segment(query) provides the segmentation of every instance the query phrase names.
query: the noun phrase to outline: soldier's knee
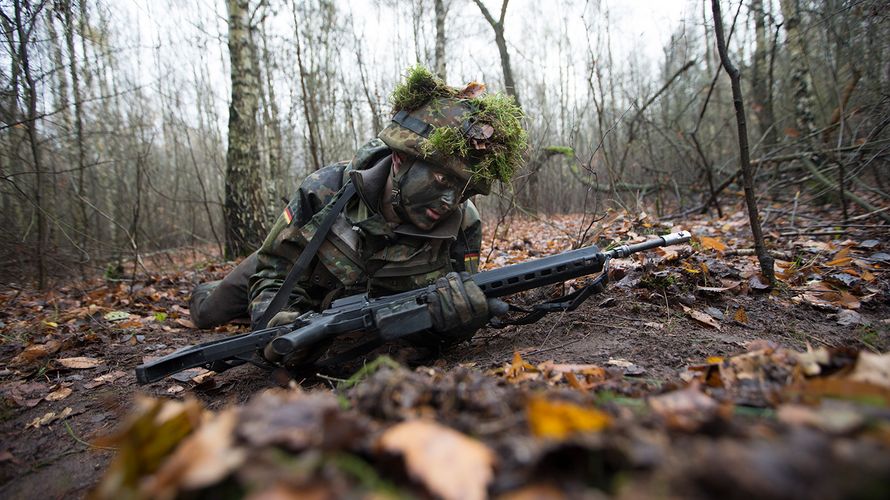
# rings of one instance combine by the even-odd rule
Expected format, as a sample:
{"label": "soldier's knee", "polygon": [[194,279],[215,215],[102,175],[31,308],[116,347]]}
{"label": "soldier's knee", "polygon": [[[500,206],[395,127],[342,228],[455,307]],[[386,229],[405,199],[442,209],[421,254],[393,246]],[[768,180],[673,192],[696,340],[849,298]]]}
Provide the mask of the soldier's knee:
{"label": "soldier's knee", "polygon": [[201,329],[207,329],[218,325],[214,320],[212,308],[207,306],[207,300],[213,292],[219,286],[220,281],[198,284],[193,290],[189,303],[189,311],[192,323],[197,327]]}

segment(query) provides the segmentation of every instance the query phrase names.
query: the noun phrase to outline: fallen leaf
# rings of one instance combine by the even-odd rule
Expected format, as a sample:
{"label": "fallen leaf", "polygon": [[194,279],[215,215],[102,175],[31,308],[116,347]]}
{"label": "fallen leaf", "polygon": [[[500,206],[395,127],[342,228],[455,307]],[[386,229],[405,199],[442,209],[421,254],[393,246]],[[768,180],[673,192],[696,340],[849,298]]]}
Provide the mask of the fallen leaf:
{"label": "fallen leaf", "polygon": [[844,309],[840,311],[839,310],[838,315],[837,324],[841,326],[847,327],[856,326],[862,323],[862,319],[861,315],[857,312],[852,310]]}
{"label": "fallen leaf", "polygon": [[172,386],[167,389],[167,393],[172,394],[176,394],[181,392],[184,391],[184,387],[180,385],[177,384]]}
{"label": "fallen leaf", "polygon": [[827,366],[830,361],[830,354],[827,349],[823,347],[813,350],[811,346],[807,343],[807,351],[803,353],[796,353],[796,357],[801,368],[804,374],[808,376],[812,376],[819,375],[822,370],[821,366]]}
{"label": "fallen leaf", "polygon": [[841,267],[849,265],[852,261],[852,257],[841,257],[825,263],[826,266],[837,267]]}
{"label": "fallen leaf", "polygon": [[119,321],[125,320],[130,318],[130,313],[123,311],[113,311],[106,313],[103,317],[105,320],[114,322]]}
{"label": "fallen leaf", "polygon": [[740,306],[735,312],[733,316],[733,319],[738,322],[743,324],[747,324],[748,320],[747,314],[744,308]]}
{"label": "fallen leaf", "polygon": [[58,401],[66,398],[72,393],[72,389],[69,387],[62,387],[57,390],[48,394],[45,398],[45,400],[50,401]]}
{"label": "fallen leaf", "polygon": [[13,366],[18,366],[32,362],[57,352],[61,349],[62,343],[56,340],[51,340],[45,344],[38,344],[29,346],[16,356],[8,363]]}
{"label": "fallen leaf", "polygon": [[174,322],[186,328],[193,329],[197,329],[197,326],[191,321],[187,319],[183,318],[177,318]]}
{"label": "fallen leaf", "polygon": [[100,376],[95,378],[90,382],[84,384],[84,388],[91,389],[119,379],[127,375],[125,372],[117,370]]}
{"label": "fallen leaf", "polygon": [[205,414],[204,421],[195,432],[184,440],[147,483],[140,488],[143,498],[174,498],[178,492],[197,489],[214,484],[226,476],[243,462],[245,455],[244,450],[234,446],[234,430],[237,420],[236,410],[229,409],[217,415]]}
{"label": "fallen leaf", "polygon": [[423,420],[411,420],[396,425],[385,432],[380,439],[380,445],[385,451],[402,454],[409,474],[428,488],[431,493],[446,500],[473,500],[487,498],[487,487],[494,475],[493,470],[496,458],[493,452],[482,443],[463,434],[434,422]]}
{"label": "fallen leaf", "polygon": [[858,356],[853,372],[847,377],[851,380],[869,383],[890,389],[890,352],[882,354],[876,354],[865,351],[861,351]]}
{"label": "fallen leaf", "polygon": [[54,412],[48,412],[41,417],[37,417],[27,424],[25,428],[30,428],[32,427],[36,429],[54,422],[65,418],[70,415],[73,411],[71,407],[66,407],[63,411],[58,414]]}
{"label": "fallen leaf", "polygon": [[471,99],[476,97],[480,95],[485,92],[486,86],[485,84],[479,82],[473,81],[468,83],[465,88],[458,93],[457,98],[464,99]]}
{"label": "fallen leaf", "polygon": [[684,389],[670,392],[649,398],[648,403],[653,412],[665,420],[666,425],[671,428],[692,432],[698,430],[702,425],[715,419],[720,413],[720,405],[712,398],[701,392],[696,383]]}
{"label": "fallen leaf", "polygon": [[140,397],[136,401],[135,407],[129,418],[114,434],[97,439],[95,444],[99,446],[116,447],[118,452],[90,497],[98,499],[138,498],[146,496],[138,493],[145,476],[156,471],[162,462],[200,422],[204,411],[196,400],[178,401]]}
{"label": "fallen leaf", "polygon": [[717,320],[711,316],[703,312],[681,305],[685,313],[695,320],[707,326],[713,327],[717,329],[717,330],[721,330],[721,326]]}
{"label": "fallen leaf", "polygon": [[799,388],[788,389],[793,393],[799,391],[810,399],[819,400],[824,397],[848,400],[879,406],[890,406],[890,390],[882,386],[869,382],[863,382],[846,378],[818,377],[809,379]]}
{"label": "fallen leaf", "polygon": [[89,357],[71,357],[69,358],[62,358],[56,359],[56,362],[65,367],[71,369],[91,369],[100,365],[102,361],[98,359]]}
{"label": "fallen leaf", "polygon": [[720,253],[726,252],[727,246],[723,242],[718,239],[713,237],[702,236],[698,238],[702,248],[707,249],[713,249]]}
{"label": "fallen leaf", "polygon": [[619,358],[618,359],[610,358],[606,364],[619,367],[623,369],[625,375],[629,375],[632,376],[637,375],[641,375],[645,373],[645,369],[627,360]]}
{"label": "fallen leaf", "polygon": [[790,425],[804,425],[817,428],[833,434],[845,434],[860,428],[865,422],[864,415],[850,408],[840,407],[823,407],[813,408],[801,405],[786,404],[778,407],[777,417],[780,421]]}
{"label": "fallen leaf", "polygon": [[569,402],[557,401],[551,401],[543,397],[530,397],[527,408],[529,423],[533,434],[539,437],[561,439],[578,432],[598,432],[610,426],[612,418],[607,414],[595,408],[586,408]]}
{"label": "fallen leaf", "polygon": [[359,416],[342,412],[336,397],[331,393],[315,393],[309,394],[298,391],[270,390],[255,396],[243,410],[238,429],[239,438],[255,447],[272,445],[296,451],[301,451],[313,447],[321,447],[331,449],[347,447],[366,432],[366,424]]}

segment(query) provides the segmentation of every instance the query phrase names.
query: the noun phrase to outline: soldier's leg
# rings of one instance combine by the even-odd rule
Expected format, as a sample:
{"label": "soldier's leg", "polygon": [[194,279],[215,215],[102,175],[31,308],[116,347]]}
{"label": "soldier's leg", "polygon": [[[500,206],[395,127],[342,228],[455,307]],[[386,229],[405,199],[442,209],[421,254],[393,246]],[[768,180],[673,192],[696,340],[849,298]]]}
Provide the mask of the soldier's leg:
{"label": "soldier's leg", "polygon": [[201,329],[210,328],[223,324],[238,318],[248,317],[249,291],[249,279],[255,272],[257,264],[257,256],[255,251],[235,267],[223,280],[200,284],[193,290],[189,306],[192,322]]}

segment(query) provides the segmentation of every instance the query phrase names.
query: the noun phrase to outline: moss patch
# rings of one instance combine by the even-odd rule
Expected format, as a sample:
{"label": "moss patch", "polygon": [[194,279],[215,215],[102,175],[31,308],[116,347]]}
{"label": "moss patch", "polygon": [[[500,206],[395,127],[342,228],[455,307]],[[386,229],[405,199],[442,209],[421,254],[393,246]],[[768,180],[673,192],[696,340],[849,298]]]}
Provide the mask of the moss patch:
{"label": "moss patch", "polygon": [[545,152],[553,154],[558,154],[569,157],[574,157],[574,152],[573,148],[565,146],[548,146],[543,148]]}
{"label": "moss patch", "polygon": [[396,86],[390,97],[390,100],[394,113],[404,109],[411,110],[418,108],[431,99],[437,97],[451,97],[457,94],[457,90],[449,86],[441,79],[436,76],[428,69],[419,64],[408,69],[405,80]]}

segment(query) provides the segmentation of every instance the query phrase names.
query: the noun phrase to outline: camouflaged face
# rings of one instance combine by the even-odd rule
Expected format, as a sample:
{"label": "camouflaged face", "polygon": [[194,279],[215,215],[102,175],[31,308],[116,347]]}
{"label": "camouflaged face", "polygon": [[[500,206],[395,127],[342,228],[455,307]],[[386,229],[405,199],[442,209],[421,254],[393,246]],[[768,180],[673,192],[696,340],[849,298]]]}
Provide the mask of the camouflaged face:
{"label": "camouflaged face", "polygon": [[[443,167],[460,179],[469,183],[469,188],[477,194],[488,195],[491,189],[491,181],[473,175],[472,167],[477,161],[473,159],[442,155],[438,153],[424,154],[423,143],[427,140],[417,133],[402,126],[395,122],[391,122],[378,136],[385,144],[394,150],[415,157],[423,158],[427,161]],[[473,111],[467,102],[463,100],[448,98],[438,98],[409,113],[409,117],[431,124],[434,128],[451,126],[460,128],[466,119],[472,115]]]}

